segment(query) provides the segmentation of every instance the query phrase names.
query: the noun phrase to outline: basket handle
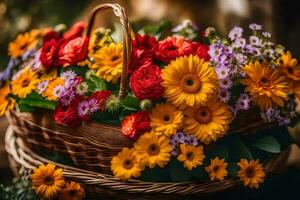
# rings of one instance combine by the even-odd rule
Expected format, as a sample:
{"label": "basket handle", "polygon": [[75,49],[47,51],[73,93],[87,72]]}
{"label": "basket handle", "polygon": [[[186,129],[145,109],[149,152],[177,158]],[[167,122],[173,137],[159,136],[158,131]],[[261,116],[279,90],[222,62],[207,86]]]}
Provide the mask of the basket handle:
{"label": "basket handle", "polygon": [[114,4],[106,3],[107,4],[102,4],[97,6],[93,8],[92,12],[88,20],[86,35],[90,38],[91,33],[97,13],[100,12],[110,9],[112,9],[116,17],[117,16],[120,20],[120,22],[122,26],[122,30],[123,50],[122,67],[122,71],[120,85],[120,90],[118,96],[120,99],[124,98],[127,94],[127,84],[128,68],[130,63],[131,53],[131,30],[127,15],[124,8],[122,7],[118,4]]}

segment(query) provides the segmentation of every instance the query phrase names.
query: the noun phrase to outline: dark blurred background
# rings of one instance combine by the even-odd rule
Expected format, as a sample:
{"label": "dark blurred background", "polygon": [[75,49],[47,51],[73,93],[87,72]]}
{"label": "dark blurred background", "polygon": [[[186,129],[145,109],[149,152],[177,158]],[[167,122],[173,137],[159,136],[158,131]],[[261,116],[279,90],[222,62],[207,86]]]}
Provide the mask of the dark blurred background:
{"label": "dark blurred background", "polygon": [[[264,30],[272,33],[272,37],[274,42],[282,44],[292,51],[294,56],[300,59],[300,6],[299,1],[293,0],[118,0],[114,1],[94,0],[0,0],[0,70],[4,69],[8,61],[7,52],[8,43],[15,38],[17,34],[27,31],[33,28],[55,26],[56,24],[63,23],[69,26],[75,21],[81,19],[86,20],[92,8],[99,3],[110,2],[116,2],[121,4],[125,7],[132,22],[139,24],[154,24],[164,19],[168,19],[175,25],[181,22],[185,19],[190,19],[196,23],[202,31],[206,26],[214,26],[220,33],[224,34],[237,25],[247,28],[248,24],[254,22],[263,25]],[[208,199],[220,198],[224,199],[300,199],[300,194],[298,190],[300,183],[300,150],[294,146],[287,164],[288,168],[283,175],[274,176],[267,179],[265,184],[258,190],[249,190],[243,187],[228,191],[221,194],[214,195]],[[0,118],[0,183],[6,182],[11,179],[12,175],[9,169],[8,164],[4,150],[4,136],[7,125],[5,118]],[[116,20],[110,12],[97,17],[97,25],[106,26],[112,25]]]}

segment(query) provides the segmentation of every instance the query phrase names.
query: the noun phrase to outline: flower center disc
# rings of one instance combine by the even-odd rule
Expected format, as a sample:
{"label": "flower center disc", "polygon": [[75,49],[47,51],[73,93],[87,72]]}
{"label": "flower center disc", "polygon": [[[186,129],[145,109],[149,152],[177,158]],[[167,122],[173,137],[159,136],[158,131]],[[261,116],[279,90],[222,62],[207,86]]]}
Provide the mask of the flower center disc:
{"label": "flower center disc", "polygon": [[255,174],[255,173],[254,169],[250,168],[247,168],[245,172],[247,177],[250,178],[252,178]]}
{"label": "flower center disc", "polygon": [[44,179],[44,183],[47,185],[53,185],[54,181],[52,177],[50,176],[46,176]]}
{"label": "flower center disc", "polygon": [[170,122],[171,118],[169,115],[164,115],[163,117],[163,121],[168,124]]}
{"label": "flower center disc", "polygon": [[201,124],[207,124],[211,122],[212,120],[212,113],[210,109],[208,107],[204,106],[202,107],[200,107],[195,114],[195,117],[197,121]]}
{"label": "flower center disc", "polygon": [[23,80],[22,85],[22,87],[27,87],[29,85],[30,81],[28,79],[24,79],[26,80]]}
{"label": "flower center disc", "polygon": [[194,158],[194,153],[192,152],[188,152],[186,155],[187,159],[190,161],[192,161]]}
{"label": "flower center disc", "polygon": [[196,75],[192,74],[186,74],[186,75],[182,77],[181,81],[181,85],[184,91],[188,93],[196,93],[200,91],[201,87],[201,82]]}
{"label": "flower center disc", "polygon": [[150,144],[148,147],[147,151],[149,155],[153,156],[158,155],[159,151],[160,151],[159,147],[155,144]]}
{"label": "flower center disc", "polygon": [[133,164],[131,160],[127,159],[123,162],[123,167],[126,169],[131,169],[133,166]]}
{"label": "flower center disc", "polygon": [[113,62],[119,59],[119,56],[116,56],[116,55],[112,57],[111,60]]}
{"label": "flower center disc", "polygon": [[268,78],[264,77],[262,77],[260,81],[260,85],[264,87],[269,87],[270,86],[270,82]]}

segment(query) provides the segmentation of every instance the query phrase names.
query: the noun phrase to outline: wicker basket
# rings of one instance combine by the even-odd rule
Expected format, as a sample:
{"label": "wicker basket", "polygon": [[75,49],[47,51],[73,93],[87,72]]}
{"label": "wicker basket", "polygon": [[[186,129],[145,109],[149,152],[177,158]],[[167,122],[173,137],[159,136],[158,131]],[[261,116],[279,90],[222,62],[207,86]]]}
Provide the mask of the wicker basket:
{"label": "wicker basket", "polygon": [[[73,180],[81,183],[87,192],[91,196],[89,200],[102,198],[100,199],[124,199],[128,200],[133,199],[153,199],[157,200],[164,199],[190,199],[194,197],[198,199],[207,195],[228,189],[229,188],[240,185],[241,181],[235,178],[222,181],[212,182],[198,182],[162,183],[144,182],[136,180],[130,180],[126,182],[120,182],[111,175],[84,170],[55,163],[59,167],[64,168],[64,175],[66,179]],[[47,163],[52,162],[38,155],[25,145],[23,140],[14,134],[12,127],[9,127],[7,131],[5,140],[6,144],[5,147],[12,162],[14,168],[22,166],[28,169],[33,169],[43,163]],[[289,151],[289,148],[279,155],[266,163],[265,162],[266,173],[272,173],[281,171],[284,168]]]}

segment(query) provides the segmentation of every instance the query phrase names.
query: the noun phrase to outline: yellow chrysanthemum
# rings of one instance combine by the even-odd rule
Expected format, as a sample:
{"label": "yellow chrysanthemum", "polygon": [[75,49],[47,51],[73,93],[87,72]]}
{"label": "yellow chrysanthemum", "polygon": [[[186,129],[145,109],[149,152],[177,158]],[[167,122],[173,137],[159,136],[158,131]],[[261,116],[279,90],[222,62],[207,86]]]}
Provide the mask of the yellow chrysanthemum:
{"label": "yellow chrysanthemum", "polygon": [[63,85],[65,81],[60,78],[56,78],[49,82],[48,86],[47,87],[43,93],[41,94],[48,100],[57,100],[57,96],[55,96],[54,91],[53,93],[55,87],[60,86],[58,85]]}
{"label": "yellow chrysanthemum", "polygon": [[0,88],[0,116],[2,116],[6,113],[5,112],[14,108],[16,102],[15,101],[13,98],[7,96],[9,95],[11,91],[10,92],[10,88],[9,84],[6,84],[4,87]]}
{"label": "yellow chrysanthemum", "polygon": [[31,176],[33,188],[38,196],[42,197],[44,199],[54,199],[63,188],[65,185],[65,183],[63,175],[63,170],[61,169],[56,169],[56,165],[50,163],[46,165],[41,165],[37,168],[36,168]]}
{"label": "yellow chrysanthemum", "polygon": [[39,35],[39,34],[38,30],[33,30],[33,31],[18,35],[16,39],[12,42],[9,45],[8,51],[9,55],[15,58],[19,57],[20,56],[28,50],[34,48],[38,42],[37,38]]}
{"label": "yellow chrysanthemum", "polygon": [[59,194],[58,199],[61,200],[82,200],[85,196],[85,192],[84,190],[79,183],[71,181],[70,183],[66,183],[65,187],[63,189]]}
{"label": "yellow chrysanthemum", "polygon": [[167,104],[159,104],[155,106],[155,107],[150,114],[150,118],[151,120],[150,125],[152,129],[152,132],[154,132],[158,135],[164,134],[164,135],[169,137],[173,135],[181,128],[183,120],[183,115],[181,111],[177,110],[176,109],[175,107],[170,104],[166,103]]}
{"label": "yellow chrysanthemum", "polygon": [[228,173],[226,169],[226,168],[228,164],[223,160],[225,159],[220,159],[217,157],[213,159],[211,159],[211,162],[209,166],[205,167],[206,172],[208,172],[210,177],[211,181],[218,180],[224,180],[224,177],[226,177]]}
{"label": "yellow chrysanthemum", "polygon": [[25,69],[11,82],[12,92],[13,94],[18,96],[20,98],[24,98],[34,90],[36,89],[36,87],[40,80],[38,79],[38,75],[33,71],[32,71],[28,68],[26,69]]}
{"label": "yellow chrysanthemum", "polygon": [[260,183],[263,183],[264,181],[265,175],[266,177],[262,164],[259,163],[259,160],[252,160],[249,162],[245,159],[241,159],[239,163],[236,164],[240,167],[240,171],[238,171],[238,174],[240,178],[244,183],[244,185],[253,188],[253,187],[258,188]]}
{"label": "yellow chrysanthemum", "polygon": [[98,69],[97,73],[96,74],[102,79],[108,82],[116,83],[120,77],[121,76],[122,68],[122,45],[120,44],[110,43],[110,44],[101,48],[97,53],[93,55],[94,61],[95,59],[95,64],[93,64],[92,68]]}
{"label": "yellow chrysanthemum", "polygon": [[141,172],[144,168],[144,165],[143,165],[137,161],[136,155],[133,149],[124,148],[121,152],[118,153],[118,155],[113,157],[111,163],[111,169],[115,177],[116,177],[122,180],[126,180],[132,177],[134,177],[136,178],[140,176]]}
{"label": "yellow chrysanthemum", "polygon": [[163,135],[159,136],[154,133],[145,133],[145,134],[141,136],[135,144],[134,147],[137,153],[137,157],[140,162],[145,165],[151,168],[153,168],[157,165],[162,168],[168,163],[171,157],[170,153],[172,149],[172,147],[168,138],[164,136]]}
{"label": "yellow chrysanthemum", "polygon": [[191,170],[196,167],[203,164],[203,161],[205,157],[204,153],[203,148],[202,146],[196,146],[190,145],[180,144],[180,150],[181,152],[177,158],[180,161],[184,163],[184,167],[188,169],[189,170]]}
{"label": "yellow chrysanthemum", "polygon": [[111,34],[111,30],[110,29],[106,29],[102,27],[98,28],[97,28],[93,33],[90,38],[89,45],[89,55],[91,56],[94,54],[104,46],[108,44],[113,42],[113,40],[110,35]]}
{"label": "yellow chrysanthemum", "polygon": [[209,66],[209,62],[206,62],[202,59],[197,56],[190,55],[189,57],[185,56],[184,57],[180,57],[170,63],[166,68],[162,70],[162,74],[161,76],[163,80],[162,84],[165,88],[165,96],[172,104],[181,108],[188,106],[194,107],[204,103],[210,98],[213,93],[215,93],[218,87],[218,80],[217,75],[213,67]]}
{"label": "yellow chrysanthemum", "polygon": [[246,73],[247,77],[241,80],[242,84],[246,85],[245,91],[250,93],[252,99],[263,111],[271,107],[284,106],[284,101],[288,99],[288,86],[285,77],[280,74],[278,70],[273,70],[267,62],[261,63],[257,61],[244,66],[242,70]]}
{"label": "yellow chrysanthemum", "polygon": [[220,101],[217,97],[213,97],[205,104],[201,105],[197,108],[189,107],[183,111],[186,116],[184,126],[184,132],[195,135],[199,140],[205,144],[209,144],[212,141],[216,141],[217,139],[226,135],[229,128],[229,125],[232,119],[232,114],[229,107],[224,103]]}

